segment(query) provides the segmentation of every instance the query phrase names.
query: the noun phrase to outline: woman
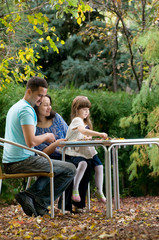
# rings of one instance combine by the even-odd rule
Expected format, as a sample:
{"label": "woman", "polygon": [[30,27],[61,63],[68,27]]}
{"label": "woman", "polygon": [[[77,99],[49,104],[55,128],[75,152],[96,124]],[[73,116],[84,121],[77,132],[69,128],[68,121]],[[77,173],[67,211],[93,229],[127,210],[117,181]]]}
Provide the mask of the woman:
{"label": "woman", "polygon": [[[44,152],[49,155],[52,159],[56,159],[60,160],[62,159],[62,155],[60,149],[60,144],[59,143],[65,139],[68,126],[61,116],[57,113],[53,111],[51,106],[52,102],[50,95],[46,95],[43,100],[43,101],[39,107],[36,106],[35,109],[37,116],[38,121],[36,131],[36,135],[39,135],[50,132],[54,134],[55,138],[55,142],[51,143],[45,142],[36,147],[36,149],[37,149]],[[65,209],[72,212],[72,203],[74,204],[73,205],[79,208],[84,208],[85,206],[85,200],[89,179],[90,181],[91,169],[91,161],[86,159],[85,159],[87,166],[85,173],[80,183],[79,189],[80,195],[81,197],[80,202],[75,202],[71,200],[72,190],[73,183],[68,187],[65,193],[66,198],[65,202],[66,204]],[[65,160],[69,162],[72,162],[71,157],[66,155]],[[77,167],[78,167],[78,163],[82,160],[80,158],[73,164]],[[59,208],[61,208],[61,200],[59,203]]]}

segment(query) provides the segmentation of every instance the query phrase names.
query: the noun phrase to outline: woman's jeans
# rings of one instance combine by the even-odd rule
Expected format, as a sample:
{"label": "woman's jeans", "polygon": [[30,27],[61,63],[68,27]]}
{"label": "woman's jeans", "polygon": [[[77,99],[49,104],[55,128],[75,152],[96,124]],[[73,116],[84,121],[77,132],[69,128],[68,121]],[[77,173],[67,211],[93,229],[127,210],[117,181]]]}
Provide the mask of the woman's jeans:
{"label": "woman's jeans", "polygon": [[[53,163],[54,181],[54,197],[55,201],[59,196],[61,196],[63,192],[69,185],[73,179],[75,175],[76,171],[76,169],[74,165],[70,163],[51,159]],[[50,165],[47,159],[43,157],[39,156],[32,156],[22,161],[11,164],[8,164],[6,171],[8,173],[19,173],[38,172],[50,172]],[[33,198],[35,202],[36,202],[45,208],[47,208],[50,204],[50,178],[41,176],[36,180],[32,186],[25,191],[28,194]]]}

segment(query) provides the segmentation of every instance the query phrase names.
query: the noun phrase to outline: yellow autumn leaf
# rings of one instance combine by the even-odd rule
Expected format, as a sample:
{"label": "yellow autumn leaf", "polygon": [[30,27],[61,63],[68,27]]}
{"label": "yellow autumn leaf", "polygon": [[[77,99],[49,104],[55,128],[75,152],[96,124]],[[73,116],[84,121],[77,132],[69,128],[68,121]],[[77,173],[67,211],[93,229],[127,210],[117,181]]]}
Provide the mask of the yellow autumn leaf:
{"label": "yellow autumn leaf", "polygon": [[57,228],[58,226],[58,224],[53,222],[50,223],[50,224],[53,228]]}
{"label": "yellow autumn leaf", "polygon": [[26,58],[28,61],[31,59],[31,55],[29,54],[28,55],[27,53]]}
{"label": "yellow autumn leaf", "polygon": [[81,5],[79,4],[78,9],[79,13],[81,10]]}
{"label": "yellow autumn leaf", "polygon": [[115,236],[117,232],[115,229],[113,232],[109,233],[105,232],[105,231],[101,234],[99,236],[100,240],[101,239],[111,238]]}
{"label": "yellow autumn leaf", "polygon": [[42,230],[43,234],[44,233],[48,231],[46,227],[45,226]]}
{"label": "yellow autumn leaf", "polygon": [[[10,79],[6,79],[4,80],[8,83],[10,83],[11,80]],[[20,226],[20,225],[19,224],[19,226]]]}
{"label": "yellow autumn leaf", "polygon": [[44,27],[45,31],[46,34],[48,31],[48,27]]}
{"label": "yellow autumn leaf", "polygon": [[65,41],[61,40],[61,44],[64,45],[65,43]]}
{"label": "yellow autumn leaf", "polygon": [[42,67],[41,66],[37,66],[37,70],[40,70]]}
{"label": "yellow autumn leaf", "polygon": [[90,228],[92,230],[95,226],[97,224],[93,223]]}
{"label": "yellow autumn leaf", "polygon": [[41,38],[40,37],[39,42],[41,42],[45,39],[43,38]]}
{"label": "yellow autumn leaf", "polygon": [[34,19],[34,24],[37,25],[38,24],[38,20],[36,19]]}
{"label": "yellow autumn leaf", "polygon": [[42,220],[41,217],[38,216],[36,220],[38,224],[40,224]]}
{"label": "yellow autumn leaf", "polygon": [[40,229],[40,226],[36,224],[34,224],[33,227],[38,229],[39,227]]}
{"label": "yellow autumn leaf", "polygon": [[55,27],[51,27],[51,31],[55,32],[54,31],[57,29]]}
{"label": "yellow autumn leaf", "polygon": [[26,50],[30,51],[32,53],[35,51],[31,48],[27,49],[26,47]]}
{"label": "yellow autumn leaf", "polygon": [[66,233],[67,232],[67,228],[65,226],[61,231],[62,233]]}
{"label": "yellow autumn leaf", "polygon": [[[69,239],[65,237],[63,234],[57,234],[57,235],[55,235],[55,236],[57,239]],[[70,239],[70,238],[69,238]]]}
{"label": "yellow autumn leaf", "polygon": [[26,239],[30,239],[32,237],[29,235],[24,235],[23,238]]}
{"label": "yellow autumn leaf", "polygon": [[51,39],[49,35],[48,37],[47,35],[46,40],[50,40]]}
{"label": "yellow autumn leaf", "polygon": [[0,48],[5,48],[4,44],[2,44],[1,43]]}
{"label": "yellow autumn leaf", "polygon": [[81,22],[81,20],[80,16],[77,20],[77,22],[80,26]]}

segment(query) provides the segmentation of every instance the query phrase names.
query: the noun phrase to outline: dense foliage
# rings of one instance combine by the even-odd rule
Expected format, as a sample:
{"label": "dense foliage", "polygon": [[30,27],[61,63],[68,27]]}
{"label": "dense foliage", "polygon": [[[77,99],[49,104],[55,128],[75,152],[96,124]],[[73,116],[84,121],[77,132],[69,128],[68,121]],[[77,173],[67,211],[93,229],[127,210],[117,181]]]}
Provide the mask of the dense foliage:
{"label": "dense foliage", "polygon": [[0,65],[1,87],[4,87],[6,82],[28,80],[30,76],[37,75],[45,75],[50,83],[55,87],[68,87],[72,86],[84,89],[107,89],[115,91],[119,90],[134,91],[140,90],[143,82],[151,71],[152,62],[143,61],[144,55],[149,59],[149,52],[153,47],[153,43],[158,44],[157,35],[148,47],[141,44],[146,40],[141,36],[151,29],[153,34],[155,28],[157,28],[158,10],[159,4],[157,0],[145,0],[139,1],[131,0],[122,0],[108,1],[110,0],[95,1],[91,0],[87,1],[78,0],[70,1],[66,0],[46,1],[18,1],[8,0],[2,2],[0,9],[0,34],[1,38],[0,43]]}
{"label": "dense foliage", "polygon": [[[63,16],[64,13],[70,14],[71,17],[75,18],[79,25],[85,18],[84,14],[88,11],[92,11],[89,5],[81,0],[67,1],[68,0],[63,1],[59,0],[53,1],[52,0],[48,1],[25,1],[21,0],[17,1],[11,0],[6,1],[1,1],[0,12],[0,72],[0,90],[5,87],[5,84],[13,81],[18,82],[22,82],[29,79],[32,75],[44,76],[41,71],[42,66],[36,64],[40,57],[37,49],[41,48],[46,51],[52,48],[54,52],[59,53],[59,49],[56,47],[57,43],[64,44],[63,40],[59,38],[58,33],[53,25],[49,26],[49,20],[47,16],[41,11],[46,8],[51,10],[56,9],[56,16]],[[43,46],[38,44],[44,40],[45,43],[49,43]]]}
{"label": "dense foliage", "polygon": [[[152,33],[152,31],[148,31],[139,41],[139,44],[142,44],[145,49],[144,60],[149,62],[149,64],[153,63],[151,73],[147,79],[144,83],[140,92],[133,101],[132,106],[132,114],[125,118],[121,119],[121,123],[120,126],[126,129],[133,125],[137,125],[143,137],[149,137],[147,138],[155,137],[159,137],[159,100],[158,96],[159,92],[159,55],[157,54],[159,50],[159,45],[155,40],[159,34],[157,30]],[[142,178],[146,172],[147,180],[145,177],[145,186],[152,185],[153,189],[152,179],[152,175],[157,183],[159,180],[159,157],[158,150],[157,146],[153,146],[147,147],[149,146],[138,146],[134,147],[134,150],[131,156],[131,164],[129,168],[130,177],[129,179],[131,180],[135,178]],[[151,45],[151,52],[148,51]]]}

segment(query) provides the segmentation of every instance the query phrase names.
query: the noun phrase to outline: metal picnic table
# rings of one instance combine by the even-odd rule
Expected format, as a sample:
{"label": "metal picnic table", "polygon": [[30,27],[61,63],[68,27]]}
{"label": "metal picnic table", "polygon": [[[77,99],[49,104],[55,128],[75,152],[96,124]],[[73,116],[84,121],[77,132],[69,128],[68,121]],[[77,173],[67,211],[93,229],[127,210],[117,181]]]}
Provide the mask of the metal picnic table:
{"label": "metal picnic table", "polygon": [[[65,149],[69,147],[76,147],[93,146],[97,147],[99,146],[103,147],[104,151],[105,159],[105,177],[106,197],[107,198],[106,205],[106,212],[107,218],[112,218],[112,191],[111,170],[111,165],[112,159],[113,161],[113,173],[114,193],[114,198],[115,208],[116,210],[120,208],[119,182],[118,163],[118,148],[119,146],[138,145],[150,145],[154,144],[158,146],[159,149],[159,138],[139,138],[137,139],[122,139],[102,140],[91,140],[65,141],[60,143],[63,145],[62,156],[62,160],[65,161]],[[63,204],[63,210],[64,208],[64,202]],[[113,159],[112,158],[113,155]]]}

